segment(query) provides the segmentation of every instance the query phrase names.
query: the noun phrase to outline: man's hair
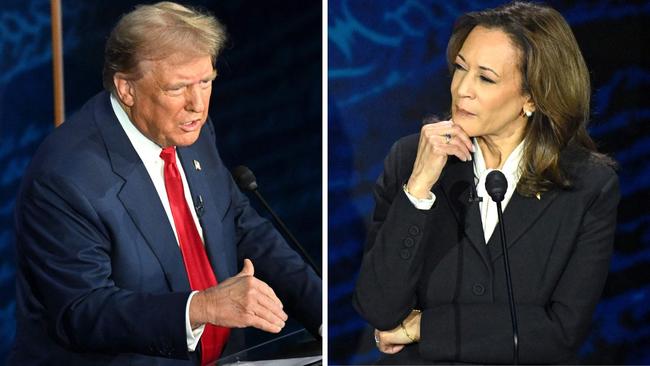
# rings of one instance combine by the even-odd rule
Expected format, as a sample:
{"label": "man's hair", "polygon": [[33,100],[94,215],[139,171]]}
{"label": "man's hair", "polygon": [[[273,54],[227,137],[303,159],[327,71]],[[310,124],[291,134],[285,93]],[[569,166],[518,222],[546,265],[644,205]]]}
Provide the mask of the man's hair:
{"label": "man's hair", "polygon": [[211,14],[171,2],[164,1],[151,5],[139,5],[132,11],[123,16],[112,31],[106,44],[103,72],[103,84],[105,89],[114,93],[115,89],[113,78],[117,72],[128,74],[134,79],[141,77],[140,62],[144,60],[160,60],[177,53],[189,56],[210,55],[214,67],[218,55],[226,41],[226,34],[225,27]]}

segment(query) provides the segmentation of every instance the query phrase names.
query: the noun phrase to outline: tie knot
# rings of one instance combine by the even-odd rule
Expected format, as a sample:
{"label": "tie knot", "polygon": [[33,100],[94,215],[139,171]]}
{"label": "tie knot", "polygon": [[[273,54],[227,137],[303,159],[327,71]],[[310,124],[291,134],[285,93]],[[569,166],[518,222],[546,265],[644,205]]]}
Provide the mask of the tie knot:
{"label": "tie knot", "polygon": [[163,148],[160,154],[160,157],[164,160],[166,164],[175,163],[175,148],[173,146],[169,147]]}

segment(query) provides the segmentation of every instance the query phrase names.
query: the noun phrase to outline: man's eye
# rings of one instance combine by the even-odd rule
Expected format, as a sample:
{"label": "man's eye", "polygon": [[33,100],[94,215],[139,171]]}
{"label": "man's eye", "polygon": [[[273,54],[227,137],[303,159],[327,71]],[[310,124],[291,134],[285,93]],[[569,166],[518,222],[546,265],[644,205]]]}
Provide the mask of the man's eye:
{"label": "man's eye", "polygon": [[166,93],[172,95],[180,95],[183,93],[184,87],[182,86],[180,87],[176,87],[170,88],[166,90]]}

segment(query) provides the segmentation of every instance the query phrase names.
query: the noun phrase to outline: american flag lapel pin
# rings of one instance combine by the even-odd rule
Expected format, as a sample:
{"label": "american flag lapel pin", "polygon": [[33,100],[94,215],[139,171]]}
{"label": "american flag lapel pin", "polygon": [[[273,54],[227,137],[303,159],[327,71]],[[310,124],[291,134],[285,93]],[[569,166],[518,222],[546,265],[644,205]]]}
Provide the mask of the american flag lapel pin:
{"label": "american flag lapel pin", "polygon": [[201,165],[199,161],[195,160],[193,160],[193,162],[194,166],[197,171],[201,171]]}

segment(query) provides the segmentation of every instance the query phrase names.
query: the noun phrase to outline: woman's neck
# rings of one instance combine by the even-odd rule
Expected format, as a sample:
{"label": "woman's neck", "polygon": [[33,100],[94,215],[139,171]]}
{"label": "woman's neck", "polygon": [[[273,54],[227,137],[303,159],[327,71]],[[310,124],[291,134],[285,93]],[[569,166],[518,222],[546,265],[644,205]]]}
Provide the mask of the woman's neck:
{"label": "woman's neck", "polygon": [[487,169],[502,169],[505,162],[510,155],[523,139],[524,135],[523,131],[516,131],[516,132],[506,136],[492,136],[488,135],[484,136],[478,136],[477,141],[480,147],[485,163]]}

